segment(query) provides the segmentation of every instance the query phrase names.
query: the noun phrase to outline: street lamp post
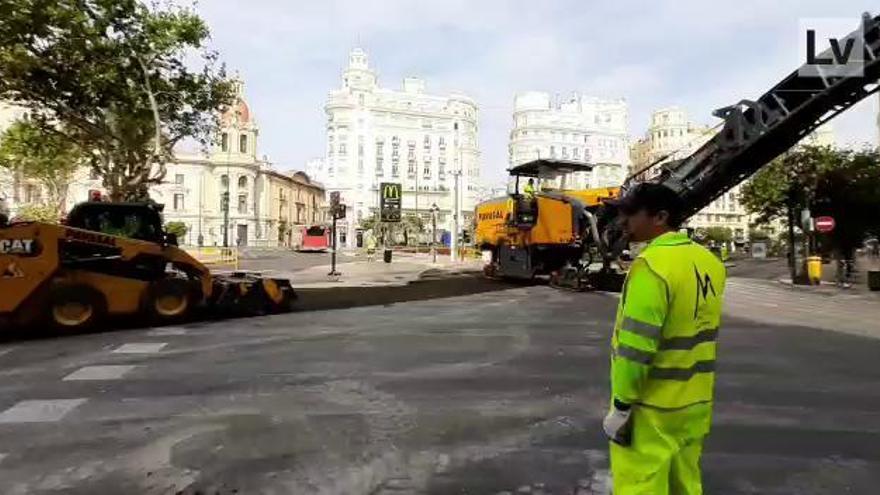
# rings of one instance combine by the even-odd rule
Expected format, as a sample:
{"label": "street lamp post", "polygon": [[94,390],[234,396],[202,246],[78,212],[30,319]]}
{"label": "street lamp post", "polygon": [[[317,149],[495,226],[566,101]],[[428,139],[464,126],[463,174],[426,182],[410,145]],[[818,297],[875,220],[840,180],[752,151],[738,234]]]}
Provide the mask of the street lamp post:
{"label": "street lamp post", "polygon": [[223,230],[223,247],[228,249],[229,245],[229,208],[230,194],[227,187],[227,191],[223,192],[222,203],[224,217]]}
{"label": "street lamp post", "polygon": [[432,220],[432,241],[431,245],[433,261],[436,265],[437,259],[437,251],[436,246],[437,240],[436,233],[437,215],[439,208],[436,203],[433,203],[431,208]]}
{"label": "street lamp post", "polygon": [[454,166],[453,175],[454,180],[453,185],[453,227],[450,240],[451,256],[451,261],[458,261],[458,254],[459,216],[460,212],[459,201],[459,179],[461,175],[463,166],[462,162],[463,158],[459,127],[459,123],[455,121],[454,125],[456,153],[458,158],[456,166]]}

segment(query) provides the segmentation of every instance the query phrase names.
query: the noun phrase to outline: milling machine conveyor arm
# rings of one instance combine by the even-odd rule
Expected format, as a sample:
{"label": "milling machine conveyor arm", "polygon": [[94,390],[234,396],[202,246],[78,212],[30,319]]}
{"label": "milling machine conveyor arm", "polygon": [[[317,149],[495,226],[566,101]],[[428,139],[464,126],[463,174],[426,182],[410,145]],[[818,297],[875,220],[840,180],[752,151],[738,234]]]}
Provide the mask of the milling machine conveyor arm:
{"label": "milling machine conveyor arm", "polygon": [[[685,159],[661,165],[661,172],[649,181],[665,184],[682,195],[686,206],[685,216],[691,216],[792,147],[818,127],[880,89],[880,16],[875,17],[865,14],[862,18],[862,26],[839,42],[844,46],[850,38],[858,48],[862,39],[865,47],[863,71],[845,76],[831,74],[817,65],[804,65],[789,75],[755,101],[746,100],[714,112],[725,121],[722,130],[704,145]],[[611,226],[616,215],[611,211],[603,220],[604,226]],[[624,186],[624,191],[632,186],[636,181],[630,178]],[[831,49],[819,56],[827,58],[831,56]],[[855,48],[853,58],[858,55]]]}

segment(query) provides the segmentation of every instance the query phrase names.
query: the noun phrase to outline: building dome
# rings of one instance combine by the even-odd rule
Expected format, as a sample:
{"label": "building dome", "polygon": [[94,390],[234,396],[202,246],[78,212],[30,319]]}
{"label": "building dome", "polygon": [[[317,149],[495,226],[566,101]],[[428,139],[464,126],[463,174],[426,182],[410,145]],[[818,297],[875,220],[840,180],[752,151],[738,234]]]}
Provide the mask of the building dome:
{"label": "building dome", "polygon": [[221,122],[225,125],[229,125],[237,122],[240,125],[252,124],[252,116],[248,105],[243,99],[239,98],[236,102],[223,112],[221,118]]}

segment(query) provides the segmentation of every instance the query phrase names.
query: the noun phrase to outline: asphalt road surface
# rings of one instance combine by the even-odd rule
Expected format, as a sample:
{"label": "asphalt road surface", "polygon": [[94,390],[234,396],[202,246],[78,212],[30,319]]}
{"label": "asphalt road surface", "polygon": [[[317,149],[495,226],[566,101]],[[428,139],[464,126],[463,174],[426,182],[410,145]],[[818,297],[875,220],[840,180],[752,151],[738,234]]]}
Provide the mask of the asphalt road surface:
{"label": "asphalt road surface", "polygon": [[753,279],[772,280],[777,280],[781,278],[790,278],[790,272],[785,258],[756,259],[750,258],[738,258],[732,260],[731,265],[727,269],[729,277],[740,277]]}
{"label": "asphalt road surface", "polygon": [[[608,294],[563,292],[544,286],[486,285],[476,292],[473,280],[460,278],[460,296],[394,303],[401,295],[387,292],[371,306],[0,344],[0,493],[7,494],[478,494],[518,493],[583,495],[607,492],[608,459],[599,424],[607,406],[608,338],[617,297]],[[721,333],[715,425],[703,459],[707,493],[776,495],[875,494],[880,483],[880,334],[877,298],[798,293],[769,282],[733,278],[729,284],[728,313]],[[423,291],[444,280],[422,284]]]}
{"label": "asphalt road surface", "polygon": [[[240,263],[242,269],[260,271],[265,270],[298,271],[317,266],[330,265],[331,261],[331,254],[326,252],[299,252],[283,250],[251,250],[245,254]],[[337,256],[337,263],[342,264],[357,259],[344,252],[340,252]]]}

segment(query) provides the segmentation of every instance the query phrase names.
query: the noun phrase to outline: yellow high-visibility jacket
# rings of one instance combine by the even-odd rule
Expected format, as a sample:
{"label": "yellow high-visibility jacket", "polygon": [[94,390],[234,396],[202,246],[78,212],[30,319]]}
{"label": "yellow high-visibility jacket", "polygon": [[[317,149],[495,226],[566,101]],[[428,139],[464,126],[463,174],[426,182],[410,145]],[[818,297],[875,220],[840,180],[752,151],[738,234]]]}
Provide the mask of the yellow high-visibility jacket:
{"label": "yellow high-visibility jacket", "polygon": [[723,264],[709,251],[680,233],[670,232],[656,238],[641,252],[630,268],[619,304],[612,340],[612,396],[622,402],[649,406],[662,409],[677,409],[712,400],[715,379],[716,339],[719,331],[726,274]]}

